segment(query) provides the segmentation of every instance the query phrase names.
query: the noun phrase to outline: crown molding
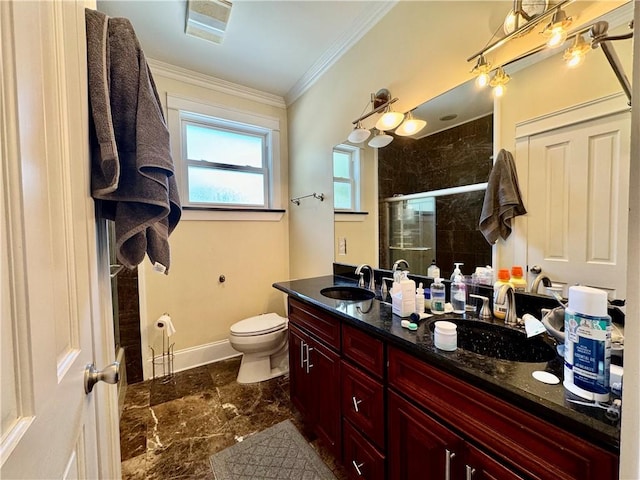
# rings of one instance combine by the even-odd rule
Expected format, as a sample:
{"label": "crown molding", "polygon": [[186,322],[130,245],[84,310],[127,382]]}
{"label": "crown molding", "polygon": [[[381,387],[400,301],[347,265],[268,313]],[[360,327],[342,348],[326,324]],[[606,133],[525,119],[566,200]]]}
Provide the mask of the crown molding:
{"label": "crown molding", "polygon": [[280,96],[247,87],[194,71],[180,67],[154,59],[148,58],[147,61],[153,73],[159,75],[223,93],[243,98],[260,103],[284,109],[286,108],[285,100]]}
{"label": "crown molding", "polygon": [[335,41],[332,45],[305,73],[294,85],[285,96],[286,105],[290,105],[300,97],[330,68],[394,7],[399,0],[393,0],[382,2],[375,2],[366,15],[362,16],[354,22],[351,29],[341,37]]}

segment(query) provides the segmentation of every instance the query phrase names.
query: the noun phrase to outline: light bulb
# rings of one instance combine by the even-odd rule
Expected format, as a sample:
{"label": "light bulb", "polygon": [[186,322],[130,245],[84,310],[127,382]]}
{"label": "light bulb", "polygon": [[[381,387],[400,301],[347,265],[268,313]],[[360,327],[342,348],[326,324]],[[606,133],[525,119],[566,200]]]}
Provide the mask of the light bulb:
{"label": "light bulb", "polygon": [[361,143],[365,141],[370,135],[370,130],[363,128],[363,127],[360,121],[358,121],[356,126],[348,136],[348,141],[352,143]]}
{"label": "light bulb", "polygon": [[565,29],[561,27],[555,27],[551,30],[549,40],[548,38],[547,45],[551,48],[556,48],[564,43],[567,37],[567,33]]}
{"label": "light bulb", "polygon": [[379,148],[384,147],[391,143],[394,138],[390,135],[387,134],[383,131],[381,131],[374,135],[374,136],[368,143],[368,145],[374,148]]}
{"label": "light bulb", "polygon": [[404,114],[397,112],[389,110],[382,115],[375,125],[377,130],[384,131],[391,130],[395,128],[402,122],[404,118]]}
{"label": "light bulb", "polygon": [[489,84],[490,78],[488,72],[483,72],[485,73],[480,73],[476,79],[476,84],[479,88],[483,88],[485,87]]}
{"label": "light bulb", "polygon": [[496,97],[501,97],[503,96],[505,91],[506,91],[506,86],[502,84],[497,84],[493,89],[493,95]]}
{"label": "light bulb", "polygon": [[569,68],[574,68],[582,63],[586,55],[591,49],[591,45],[584,41],[583,37],[581,35],[577,35],[574,44],[569,48],[565,52],[563,56]]}
{"label": "light bulb", "polygon": [[411,112],[409,112],[404,122],[395,130],[395,134],[402,136],[407,136],[416,134],[426,126],[427,122],[423,120],[413,118]]}

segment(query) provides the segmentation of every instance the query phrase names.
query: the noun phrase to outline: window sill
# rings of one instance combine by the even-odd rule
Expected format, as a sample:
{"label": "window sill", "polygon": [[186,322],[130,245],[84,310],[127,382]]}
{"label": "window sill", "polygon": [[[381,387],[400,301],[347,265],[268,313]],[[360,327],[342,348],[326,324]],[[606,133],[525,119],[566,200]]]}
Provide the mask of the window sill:
{"label": "window sill", "polygon": [[369,212],[340,212],[336,211],[334,214],[334,221],[339,222],[361,222],[365,220]]}
{"label": "window sill", "polygon": [[249,209],[215,208],[183,207],[181,220],[186,221],[280,221],[287,210],[281,209]]}

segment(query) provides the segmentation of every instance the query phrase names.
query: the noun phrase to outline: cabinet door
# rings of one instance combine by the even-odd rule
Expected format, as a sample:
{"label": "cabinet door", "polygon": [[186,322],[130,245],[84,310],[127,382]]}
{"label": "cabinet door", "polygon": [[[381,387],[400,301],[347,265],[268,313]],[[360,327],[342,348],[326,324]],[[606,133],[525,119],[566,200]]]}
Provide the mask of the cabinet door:
{"label": "cabinet door", "polygon": [[465,480],[523,480],[523,478],[496,460],[469,444],[466,444]]}
{"label": "cabinet door", "polygon": [[319,437],[323,439],[337,458],[341,460],[341,427],[340,390],[340,359],[337,354],[316,340],[310,338],[308,344],[308,380],[310,384],[308,390],[312,396],[310,400],[315,420],[315,430]]}
{"label": "cabinet door", "polygon": [[388,430],[389,434],[388,447],[389,478],[396,480],[434,479],[443,480],[463,478],[464,457],[464,443],[462,439],[445,427],[392,391],[388,393]]}
{"label": "cabinet door", "polygon": [[289,326],[289,357],[290,397],[293,405],[298,409],[305,420],[313,423],[311,403],[311,388],[310,377],[307,373],[306,368],[306,350],[308,343],[309,336],[290,323]]}

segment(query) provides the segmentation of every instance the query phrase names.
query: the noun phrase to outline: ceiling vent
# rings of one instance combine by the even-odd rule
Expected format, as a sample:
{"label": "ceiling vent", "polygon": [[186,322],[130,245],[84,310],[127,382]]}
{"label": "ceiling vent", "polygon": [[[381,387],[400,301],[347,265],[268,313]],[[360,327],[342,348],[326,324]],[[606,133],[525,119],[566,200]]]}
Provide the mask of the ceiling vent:
{"label": "ceiling vent", "polygon": [[186,18],[185,33],[211,42],[221,44],[226,30],[232,4],[230,1],[222,0],[188,0]]}

